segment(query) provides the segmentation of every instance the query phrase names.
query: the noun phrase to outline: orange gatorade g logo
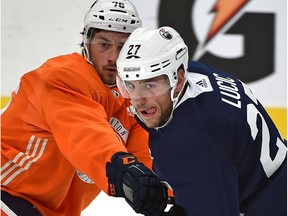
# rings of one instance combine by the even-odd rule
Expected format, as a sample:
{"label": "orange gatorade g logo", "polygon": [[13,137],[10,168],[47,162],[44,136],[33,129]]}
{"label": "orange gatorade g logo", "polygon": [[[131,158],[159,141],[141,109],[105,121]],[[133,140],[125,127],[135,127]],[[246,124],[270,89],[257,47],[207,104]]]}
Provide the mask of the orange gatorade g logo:
{"label": "orange gatorade g logo", "polygon": [[136,158],[133,156],[129,156],[128,157],[124,157],[123,156],[122,161],[124,165],[130,164],[136,162]]}

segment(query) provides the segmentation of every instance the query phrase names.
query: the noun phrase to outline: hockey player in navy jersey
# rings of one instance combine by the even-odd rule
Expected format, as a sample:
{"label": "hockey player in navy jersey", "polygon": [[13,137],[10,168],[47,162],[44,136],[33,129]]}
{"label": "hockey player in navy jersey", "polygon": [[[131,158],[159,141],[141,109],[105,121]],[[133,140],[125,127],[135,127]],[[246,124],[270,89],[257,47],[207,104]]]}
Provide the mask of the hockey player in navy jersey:
{"label": "hockey player in navy jersey", "polygon": [[235,77],[211,66],[195,62],[188,62],[188,49],[180,35],[173,29],[169,27],[162,27],[156,30],[148,30],[141,27],[132,33],[126,42],[117,61],[118,74],[117,83],[124,97],[130,98],[133,104],[133,109],[140,123],[149,133],[149,142],[155,172],[170,185],[173,191],[176,205],[183,208],[183,215],[212,216],[237,216],[241,215],[250,216],[287,216],[287,166],[286,162],[287,142],[281,135],[265,110],[246,85]]}

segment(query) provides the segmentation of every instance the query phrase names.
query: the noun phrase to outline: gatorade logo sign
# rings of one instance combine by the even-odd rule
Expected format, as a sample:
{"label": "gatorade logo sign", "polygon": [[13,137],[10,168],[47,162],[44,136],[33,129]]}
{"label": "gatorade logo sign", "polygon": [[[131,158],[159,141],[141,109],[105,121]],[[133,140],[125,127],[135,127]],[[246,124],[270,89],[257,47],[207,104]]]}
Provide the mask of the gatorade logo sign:
{"label": "gatorade logo sign", "polygon": [[233,74],[246,83],[252,82],[268,76],[275,72],[275,45],[276,13],[274,9],[267,6],[267,1],[253,0],[188,0],[190,1],[161,0],[159,5],[158,22],[158,26],[170,26],[176,29],[181,35],[189,48],[190,59],[204,63],[208,63],[225,71]]}

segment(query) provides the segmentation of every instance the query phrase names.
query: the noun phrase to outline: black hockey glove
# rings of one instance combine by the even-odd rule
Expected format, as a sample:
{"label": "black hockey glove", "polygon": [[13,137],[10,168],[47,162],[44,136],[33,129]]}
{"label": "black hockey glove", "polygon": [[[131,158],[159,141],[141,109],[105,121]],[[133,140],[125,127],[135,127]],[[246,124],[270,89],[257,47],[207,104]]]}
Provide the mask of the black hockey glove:
{"label": "black hockey glove", "polygon": [[167,192],[167,188],[154,173],[143,164],[138,161],[136,157],[129,153],[119,152],[112,157],[111,162],[106,163],[106,174],[108,178],[109,187],[109,191],[112,196],[119,197],[124,197],[128,204],[133,208],[135,212],[140,213],[146,215],[156,215],[160,212],[163,212],[166,207],[168,198]]}

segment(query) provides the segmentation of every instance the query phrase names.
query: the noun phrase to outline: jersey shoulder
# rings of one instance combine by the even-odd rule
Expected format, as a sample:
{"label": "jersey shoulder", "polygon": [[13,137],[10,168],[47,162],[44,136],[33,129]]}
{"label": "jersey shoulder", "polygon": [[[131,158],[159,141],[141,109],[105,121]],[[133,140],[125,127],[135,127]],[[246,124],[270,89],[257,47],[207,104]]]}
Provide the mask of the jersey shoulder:
{"label": "jersey shoulder", "polygon": [[[201,74],[205,76],[209,79],[209,83],[213,89],[214,95],[219,95],[222,102],[229,104],[237,108],[241,108],[243,104],[251,103],[258,104],[259,102],[247,85],[240,80],[232,74],[226,72],[207,64],[199,63],[201,62],[190,61],[188,65],[188,71],[188,77],[196,75],[189,75],[190,74]],[[199,82],[197,83],[199,87]]]}
{"label": "jersey shoulder", "polygon": [[77,92],[84,95],[91,97],[93,95],[95,96],[100,94],[101,95],[106,94],[107,90],[106,86],[105,86],[94,67],[86,61],[86,59],[76,52],[71,54],[63,55],[59,56],[49,59],[43,64],[38,68],[32,71],[25,74],[22,78],[22,84],[26,83],[30,86],[40,82],[44,84],[48,87],[53,87],[53,88],[69,92]]}

